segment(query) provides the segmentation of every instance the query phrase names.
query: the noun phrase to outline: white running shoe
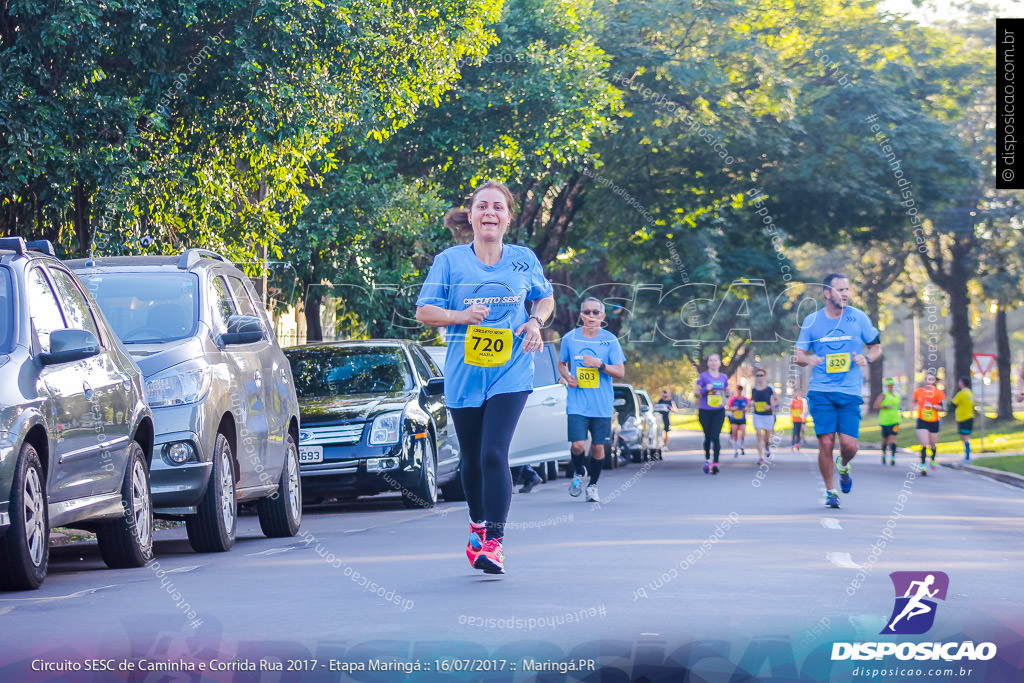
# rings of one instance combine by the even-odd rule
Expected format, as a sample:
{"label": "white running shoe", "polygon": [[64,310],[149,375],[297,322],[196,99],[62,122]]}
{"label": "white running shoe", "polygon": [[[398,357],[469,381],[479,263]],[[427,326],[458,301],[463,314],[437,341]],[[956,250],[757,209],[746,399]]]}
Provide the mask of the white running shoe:
{"label": "white running shoe", "polygon": [[596,484],[592,485],[588,485],[586,488],[586,502],[601,502],[599,498],[598,492],[598,488]]}

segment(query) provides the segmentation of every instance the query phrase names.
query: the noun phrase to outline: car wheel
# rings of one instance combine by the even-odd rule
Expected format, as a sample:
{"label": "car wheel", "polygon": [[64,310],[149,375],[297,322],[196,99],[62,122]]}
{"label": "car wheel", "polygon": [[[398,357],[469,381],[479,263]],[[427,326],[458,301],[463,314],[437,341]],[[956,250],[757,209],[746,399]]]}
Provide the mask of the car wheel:
{"label": "car wheel", "polygon": [[296,534],[301,523],[302,511],[302,496],[297,447],[292,434],[286,436],[286,455],[277,492],[258,501],[257,508],[259,522],[264,534],[269,537],[290,537]]}
{"label": "car wheel", "polygon": [[230,444],[224,434],[218,433],[215,444],[214,452],[213,467],[205,494],[199,504],[197,514],[186,517],[186,528],[191,546],[196,552],[221,552],[229,550],[234,542],[237,519],[237,506],[235,491],[233,456]]}
{"label": "car wheel", "polygon": [[461,465],[456,471],[455,477],[449,482],[440,487],[441,492],[445,500],[451,502],[466,501],[466,496],[463,486],[461,476]]}
{"label": "car wheel", "polygon": [[430,437],[420,440],[424,445],[420,479],[412,490],[402,490],[403,503],[408,508],[432,508],[436,505],[438,494],[436,475],[436,449]]}
{"label": "car wheel", "polygon": [[149,472],[141,445],[133,440],[128,449],[127,467],[121,489],[121,501],[123,513],[117,520],[105,523],[97,527],[97,540],[102,559],[111,568],[143,567],[153,557],[154,523]]}
{"label": "car wheel", "polygon": [[47,573],[49,549],[49,531],[48,508],[42,467],[35,448],[26,442],[22,447],[15,467],[9,507],[11,524],[6,534],[0,541],[0,587],[12,590],[27,590],[40,588]]}

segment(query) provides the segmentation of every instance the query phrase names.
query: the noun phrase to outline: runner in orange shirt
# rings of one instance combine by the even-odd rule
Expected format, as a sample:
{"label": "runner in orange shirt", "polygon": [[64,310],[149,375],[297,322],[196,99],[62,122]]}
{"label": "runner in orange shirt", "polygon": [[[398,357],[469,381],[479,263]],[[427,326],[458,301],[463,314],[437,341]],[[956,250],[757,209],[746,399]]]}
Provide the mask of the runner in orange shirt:
{"label": "runner in orange shirt", "polygon": [[807,402],[800,391],[796,390],[793,396],[790,407],[792,421],[793,425],[792,436],[792,448],[798,452],[800,449],[805,419],[808,409]]}
{"label": "runner in orange shirt", "polygon": [[936,375],[930,371],[926,373],[924,386],[917,388],[913,395],[913,401],[918,405],[916,429],[921,447],[921,463],[920,468],[922,476],[927,474],[926,462],[927,450],[931,451],[931,459],[930,466],[933,471],[937,468],[935,462],[938,436],[940,425],[940,416],[946,396],[942,390],[936,386]]}

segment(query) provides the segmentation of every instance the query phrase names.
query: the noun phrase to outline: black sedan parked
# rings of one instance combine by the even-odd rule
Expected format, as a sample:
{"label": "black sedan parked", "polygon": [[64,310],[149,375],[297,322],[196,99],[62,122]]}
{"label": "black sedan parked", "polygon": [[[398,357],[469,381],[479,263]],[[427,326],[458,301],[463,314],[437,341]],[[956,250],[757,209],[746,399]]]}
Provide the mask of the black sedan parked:
{"label": "black sedan parked", "polygon": [[350,498],[397,490],[408,508],[435,506],[439,487],[458,477],[458,458],[447,442],[448,424],[441,372],[418,343],[392,340],[371,340],[312,344],[284,349],[291,364],[300,407],[299,460],[305,499]]}

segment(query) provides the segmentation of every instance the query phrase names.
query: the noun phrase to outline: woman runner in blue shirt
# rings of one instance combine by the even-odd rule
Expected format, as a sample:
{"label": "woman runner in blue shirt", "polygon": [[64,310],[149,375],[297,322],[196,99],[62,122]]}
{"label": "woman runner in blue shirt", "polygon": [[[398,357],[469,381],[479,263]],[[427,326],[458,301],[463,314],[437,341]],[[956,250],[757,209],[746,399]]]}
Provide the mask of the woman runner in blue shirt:
{"label": "woman runner in blue shirt", "polygon": [[[444,369],[446,402],[451,412],[461,448],[461,476],[471,520],[467,557],[474,567],[488,573],[504,574],[503,535],[511,500],[512,482],[508,461],[509,445],[533,383],[533,353],[543,348],[541,328],[554,309],[553,291],[535,254],[526,247],[502,243],[511,219],[513,198],[504,184],[488,181],[473,192],[467,209],[455,209],[446,214],[446,225],[454,231],[471,225],[474,241],[447,249],[436,256],[418,297],[416,319],[423,325],[447,328],[447,352]],[[534,302],[528,314],[526,301]]]}

